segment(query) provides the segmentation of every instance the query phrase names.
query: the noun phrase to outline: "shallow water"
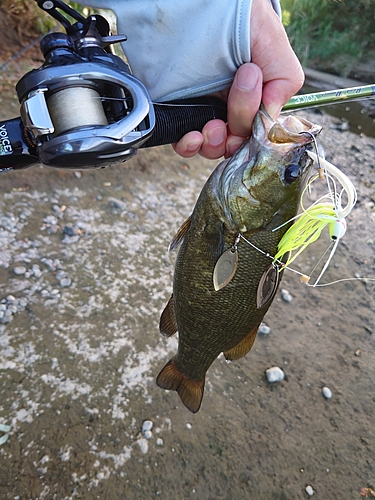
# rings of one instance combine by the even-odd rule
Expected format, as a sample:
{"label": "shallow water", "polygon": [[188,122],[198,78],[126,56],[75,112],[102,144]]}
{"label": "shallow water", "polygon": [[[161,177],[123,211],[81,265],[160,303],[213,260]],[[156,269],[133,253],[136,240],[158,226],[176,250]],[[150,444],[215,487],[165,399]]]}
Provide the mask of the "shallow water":
{"label": "shallow water", "polygon": [[[361,100],[339,104],[324,106],[317,108],[323,112],[341,120],[342,123],[341,127],[345,130],[349,130],[354,133],[359,134],[363,134],[369,137],[375,137],[375,97],[362,99]],[[303,89],[303,93],[308,93],[317,92],[322,90],[312,86],[305,86]]]}

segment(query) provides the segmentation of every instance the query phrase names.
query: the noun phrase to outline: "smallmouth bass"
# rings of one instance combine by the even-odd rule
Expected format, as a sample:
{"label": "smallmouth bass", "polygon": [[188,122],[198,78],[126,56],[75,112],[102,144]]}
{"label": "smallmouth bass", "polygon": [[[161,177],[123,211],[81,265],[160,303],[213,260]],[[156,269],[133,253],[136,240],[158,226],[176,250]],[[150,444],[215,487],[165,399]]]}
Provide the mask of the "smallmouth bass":
{"label": "smallmouth bass", "polygon": [[[178,352],[162,369],[156,380],[159,387],[177,391],[183,404],[193,413],[199,411],[204,391],[205,375],[209,367],[222,351],[227,360],[236,360],[246,355],[253,345],[258,328],[274,297],[282,272],[274,274],[271,256],[276,254],[279,241],[292,223],[279,227],[295,216],[312,161],[306,152],[321,128],[301,118],[282,116],[276,123],[261,109],[255,117],[251,136],[232,157],[219,164],[203,187],[192,214],[183,224],[172,241],[169,249],[180,247],[176,260],[172,295],[160,318],[160,331],[165,337],[179,332]],[[229,257],[229,276],[218,280],[215,266],[225,251]],[[250,246],[240,235],[257,247]],[[264,298],[259,299],[265,286]]]}

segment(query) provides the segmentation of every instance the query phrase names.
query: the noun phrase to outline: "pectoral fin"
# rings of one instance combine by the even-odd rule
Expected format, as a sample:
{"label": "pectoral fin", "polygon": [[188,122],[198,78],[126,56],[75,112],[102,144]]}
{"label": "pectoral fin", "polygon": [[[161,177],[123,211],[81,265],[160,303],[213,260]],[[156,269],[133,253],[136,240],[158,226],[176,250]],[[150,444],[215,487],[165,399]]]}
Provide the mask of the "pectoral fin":
{"label": "pectoral fin", "polygon": [[200,381],[192,380],[181,372],[180,372],[173,359],[171,359],[160,372],[156,380],[157,385],[162,388],[168,390],[173,390],[177,391],[182,402],[189,411],[195,413],[199,410],[203,396],[205,380],[204,378]]}
{"label": "pectoral fin", "polygon": [[176,234],[172,240],[169,245],[168,250],[170,252],[178,248],[181,244],[184,238],[184,237],[190,226],[192,218],[191,214],[179,228]]}
{"label": "pectoral fin", "polygon": [[162,313],[160,318],[159,329],[162,335],[166,337],[169,337],[173,335],[177,332],[178,328],[175,316],[174,309],[174,305],[173,294],[172,294],[165,308]]}
{"label": "pectoral fin", "polygon": [[226,359],[231,361],[239,359],[245,356],[249,352],[252,347],[256,337],[257,332],[259,327],[260,322],[233,348],[223,353]]}

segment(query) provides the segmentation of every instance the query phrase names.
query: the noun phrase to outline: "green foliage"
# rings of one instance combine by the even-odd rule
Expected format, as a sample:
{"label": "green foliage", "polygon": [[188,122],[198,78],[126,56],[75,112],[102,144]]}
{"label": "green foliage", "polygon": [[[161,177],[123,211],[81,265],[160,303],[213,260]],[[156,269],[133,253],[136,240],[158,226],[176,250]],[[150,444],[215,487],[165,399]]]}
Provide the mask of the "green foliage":
{"label": "green foliage", "polygon": [[373,0],[281,0],[282,6],[285,11],[286,29],[293,47],[302,64],[334,72],[346,76],[357,62],[365,59],[370,49],[374,46],[375,38],[375,10]]}
{"label": "green foliage", "polygon": [[[46,33],[59,23],[45,12],[39,8],[35,0],[0,0],[0,9],[11,19],[19,23],[24,34],[29,36]],[[68,5],[85,16],[92,14],[93,10],[75,2],[65,1]],[[75,20],[66,16],[72,23]]]}

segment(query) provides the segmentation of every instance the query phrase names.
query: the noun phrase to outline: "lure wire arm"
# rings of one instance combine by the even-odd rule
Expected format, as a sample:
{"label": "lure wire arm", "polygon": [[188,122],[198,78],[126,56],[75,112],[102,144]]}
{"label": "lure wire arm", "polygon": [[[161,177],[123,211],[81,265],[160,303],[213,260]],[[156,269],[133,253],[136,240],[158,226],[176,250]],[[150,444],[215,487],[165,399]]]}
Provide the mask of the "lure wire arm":
{"label": "lure wire arm", "polygon": [[[341,206],[337,207],[337,214],[339,218],[343,218],[347,217],[353,208],[357,200],[357,193],[355,188],[352,182],[342,171],[332,164],[312,151],[307,151],[308,154],[314,161],[321,162],[326,170],[334,177],[336,177],[343,187],[348,199],[345,207],[343,209]],[[339,195],[339,201],[341,201],[341,195]]]}

